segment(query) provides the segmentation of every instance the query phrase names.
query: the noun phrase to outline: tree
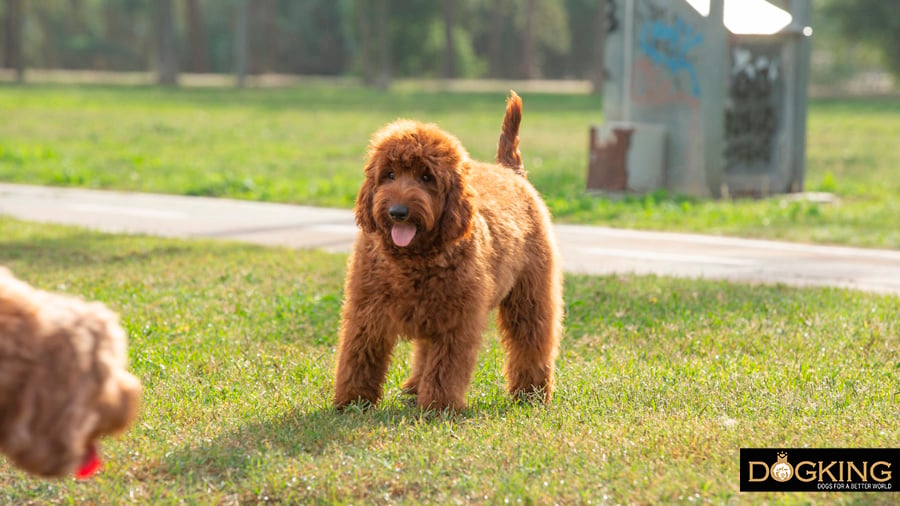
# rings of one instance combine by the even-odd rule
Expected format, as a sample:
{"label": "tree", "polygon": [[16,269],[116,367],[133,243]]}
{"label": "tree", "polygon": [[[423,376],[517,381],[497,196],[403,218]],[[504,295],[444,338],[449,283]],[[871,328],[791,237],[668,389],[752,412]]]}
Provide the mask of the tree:
{"label": "tree", "polygon": [[[557,78],[570,77],[570,48],[587,48],[584,60],[589,60],[593,36],[577,45],[570,40],[570,4],[575,4],[588,12],[590,23],[580,23],[579,26],[592,24],[594,9],[584,8],[584,4],[592,4],[595,0],[476,0],[459,4],[470,6],[472,18],[467,22],[462,24],[468,32],[475,54],[485,57],[487,64],[487,76],[494,78],[533,78],[544,76]],[[584,32],[593,34],[592,26],[584,28]],[[588,19],[584,12],[579,12],[580,18]]]}
{"label": "tree", "polygon": [[371,3],[367,0],[357,0],[355,3],[355,9],[357,21],[358,45],[358,58],[360,66],[360,71],[363,84],[367,86],[374,86],[376,79],[373,64],[375,50],[372,40],[372,25],[371,21],[373,17],[371,10]]}
{"label": "tree", "polygon": [[607,10],[609,7],[607,0],[599,0],[595,20],[595,35],[591,73],[592,93],[597,94],[601,94],[606,77],[605,58],[605,42],[607,34]]}
{"label": "tree", "polygon": [[176,46],[175,40],[174,19],[172,0],[156,0],[156,20],[158,51],[158,83],[162,85],[171,86],[177,85],[178,79],[178,70]]}
{"label": "tree", "polygon": [[534,20],[535,16],[536,0],[527,0],[524,15],[523,39],[522,48],[521,77],[525,79],[532,79],[535,75],[535,66],[536,62],[535,55],[535,45]]}
{"label": "tree", "polygon": [[376,29],[378,41],[379,53],[379,71],[376,80],[376,86],[381,89],[387,89],[390,85],[392,79],[389,22],[389,0],[378,0],[376,8]]}
{"label": "tree", "polygon": [[443,0],[442,4],[443,10],[443,17],[445,37],[444,64],[444,77],[450,79],[457,76],[456,63],[456,56],[454,36],[453,32],[455,28],[454,17],[455,4],[454,0]]}
{"label": "tree", "polygon": [[16,75],[16,81],[20,83],[24,82],[24,60],[22,38],[23,14],[23,7],[22,0],[6,0],[4,14],[4,58],[3,67],[8,68],[15,69]]}
{"label": "tree", "polygon": [[249,2],[252,0],[238,0],[237,4],[236,15],[235,69],[236,83],[237,87],[244,88],[247,71],[247,63],[249,40],[248,34],[249,28]]}
{"label": "tree", "polygon": [[488,37],[488,75],[493,78],[497,78],[503,76],[503,36],[504,20],[507,15],[506,6],[504,0],[493,0],[490,7],[490,14],[491,24],[487,27]]}
{"label": "tree", "polygon": [[153,5],[139,0],[106,0],[99,14],[88,5],[86,16],[90,19],[103,19],[103,26],[97,30],[98,36],[97,49],[101,51],[100,59],[108,70],[144,71],[153,66],[156,53],[153,45],[155,41],[153,26],[155,22],[153,18]]}
{"label": "tree", "polygon": [[896,76],[900,77],[900,10],[895,2],[880,0],[856,0],[852,2],[830,0],[824,7],[825,14],[839,21],[840,28],[849,39],[869,42],[880,50],[884,57],[884,62],[890,71]]}
{"label": "tree", "polygon": [[[254,74],[259,74],[276,71],[278,67],[278,38],[279,32],[276,20],[278,4],[275,0],[252,2],[250,20],[251,26],[249,43],[253,55],[252,66],[249,71]],[[330,29],[337,30],[336,26]]]}
{"label": "tree", "polygon": [[392,79],[392,71],[390,17],[390,0],[355,0],[355,9],[358,49],[357,57],[359,62],[363,84],[384,89],[388,88]]}
{"label": "tree", "polygon": [[194,72],[209,72],[208,50],[202,10],[200,5],[199,0],[186,0],[185,4],[187,25],[188,40],[190,47],[190,70]]}

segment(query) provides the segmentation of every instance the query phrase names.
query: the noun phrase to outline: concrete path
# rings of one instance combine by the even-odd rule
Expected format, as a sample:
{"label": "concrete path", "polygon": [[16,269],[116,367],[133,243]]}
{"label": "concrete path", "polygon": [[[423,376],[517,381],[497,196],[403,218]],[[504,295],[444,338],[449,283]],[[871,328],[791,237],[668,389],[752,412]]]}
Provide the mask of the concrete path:
{"label": "concrete path", "polygon": [[[653,274],[759,283],[777,283],[844,287],[880,293],[900,294],[900,251],[822,246],[688,234],[637,231],[574,225],[555,225],[566,267],[569,272],[597,274],[624,273]],[[0,183],[0,214],[25,220],[77,225],[108,232],[146,234],[171,237],[216,238],[299,248],[318,248],[338,252],[349,251],[357,231],[351,211],[209,198],[41,187]]]}

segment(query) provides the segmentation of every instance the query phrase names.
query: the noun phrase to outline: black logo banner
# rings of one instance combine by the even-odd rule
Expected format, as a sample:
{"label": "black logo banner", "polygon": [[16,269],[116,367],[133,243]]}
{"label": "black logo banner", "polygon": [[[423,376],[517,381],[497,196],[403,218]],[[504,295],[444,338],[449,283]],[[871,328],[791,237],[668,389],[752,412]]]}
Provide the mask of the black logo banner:
{"label": "black logo banner", "polygon": [[769,449],[753,448],[741,448],[740,453],[740,488],[741,492],[771,491],[895,492],[900,488],[900,448],[880,449],[865,448],[849,449],[773,448]]}

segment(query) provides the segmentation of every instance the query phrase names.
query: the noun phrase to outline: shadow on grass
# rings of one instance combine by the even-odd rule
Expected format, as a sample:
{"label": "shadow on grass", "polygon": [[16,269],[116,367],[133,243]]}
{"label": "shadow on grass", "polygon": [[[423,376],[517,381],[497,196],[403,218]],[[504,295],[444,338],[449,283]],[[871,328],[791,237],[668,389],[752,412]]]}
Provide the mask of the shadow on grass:
{"label": "shadow on grass", "polygon": [[435,426],[447,423],[462,424],[485,416],[502,417],[518,404],[510,401],[487,406],[474,403],[461,413],[435,412],[423,411],[415,406],[414,398],[405,396],[401,399],[371,408],[351,406],[342,411],[330,407],[305,410],[297,408],[275,417],[247,424],[207,441],[187,445],[167,455],[161,466],[169,474],[188,474],[202,479],[219,480],[223,479],[240,480],[259,462],[274,455],[294,459],[304,454],[316,459],[330,452],[344,454],[365,451],[371,443],[370,438],[360,438],[359,435],[383,431],[389,433],[399,430],[420,430],[421,425]]}
{"label": "shadow on grass", "polygon": [[169,258],[197,250],[184,244],[177,244],[169,240],[139,237],[132,246],[122,249],[122,239],[117,236],[72,229],[50,236],[46,235],[24,239],[0,239],[0,264],[17,263],[26,263],[30,269],[74,269],[104,265],[138,263],[162,257]]}

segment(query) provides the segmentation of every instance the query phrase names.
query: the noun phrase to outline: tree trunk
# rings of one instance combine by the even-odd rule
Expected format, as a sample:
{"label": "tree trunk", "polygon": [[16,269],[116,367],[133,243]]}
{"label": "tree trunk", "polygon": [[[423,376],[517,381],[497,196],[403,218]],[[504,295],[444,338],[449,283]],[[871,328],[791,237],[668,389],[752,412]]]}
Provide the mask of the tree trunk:
{"label": "tree trunk", "polygon": [[22,38],[23,14],[23,5],[22,0],[6,0],[5,4],[4,19],[4,58],[3,67],[8,68],[15,69],[16,75],[16,82],[20,83],[24,83],[24,60]]}
{"label": "tree trunk", "polygon": [[528,0],[525,9],[525,16],[523,32],[523,41],[521,71],[521,77],[525,79],[531,79],[535,77],[535,73],[534,69],[535,63],[535,44],[533,24],[534,22],[534,14],[536,6],[536,0]]}
{"label": "tree trunk", "polygon": [[455,44],[453,30],[454,32],[454,11],[455,5],[454,0],[443,0],[443,17],[445,33],[445,46],[443,67],[445,79],[451,79],[457,77]]}
{"label": "tree trunk", "polygon": [[185,6],[186,10],[187,28],[191,54],[190,65],[190,71],[204,73],[209,72],[208,49],[204,24],[204,19],[199,0],[186,0]]}
{"label": "tree trunk", "polygon": [[237,12],[236,26],[235,49],[235,66],[236,86],[242,89],[245,85],[247,70],[247,64],[249,20],[249,2],[252,0],[239,0],[237,3],[236,14]]}
{"label": "tree trunk", "polygon": [[498,78],[503,76],[502,65],[503,58],[502,47],[502,40],[504,24],[504,0],[493,0],[491,14],[491,28],[489,32],[488,47],[489,64],[488,75],[493,78]]}
{"label": "tree trunk", "polygon": [[173,86],[177,85],[178,77],[178,71],[177,56],[175,40],[174,21],[172,0],[156,0],[156,17],[158,52],[158,84],[168,86]]}
{"label": "tree trunk", "polygon": [[359,51],[358,55],[362,82],[366,86],[372,86],[376,84],[376,79],[373,64],[372,66],[374,53],[372,43],[372,11],[370,8],[370,0],[356,0],[356,8],[357,24],[359,40]]}
{"label": "tree trunk", "polygon": [[253,59],[257,61],[257,69],[259,73],[273,72],[272,73],[281,71],[278,64],[278,37],[279,33],[276,21],[276,16],[277,2],[273,1],[259,2],[260,6],[259,20],[256,26],[263,31],[262,35],[263,57],[258,56]]}
{"label": "tree trunk", "polygon": [[376,25],[379,48],[379,71],[376,83],[377,87],[381,89],[387,89],[390,85],[392,79],[389,28],[389,9],[388,0],[378,0],[377,4],[376,21]]}
{"label": "tree trunk", "polygon": [[247,75],[258,75],[270,72],[273,67],[269,65],[270,55],[270,49],[273,44],[273,38],[276,27],[273,22],[274,14],[273,10],[278,2],[270,0],[262,0],[258,1],[249,1],[248,6],[248,15],[247,64]]}
{"label": "tree trunk", "polygon": [[595,35],[593,51],[593,56],[591,64],[591,81],[593,94],[601,94],[606,77],[605,60],[605,43],[607,32],[607,10],[612,7],[607,0],[598,0],[597,11],[595,22]]}

